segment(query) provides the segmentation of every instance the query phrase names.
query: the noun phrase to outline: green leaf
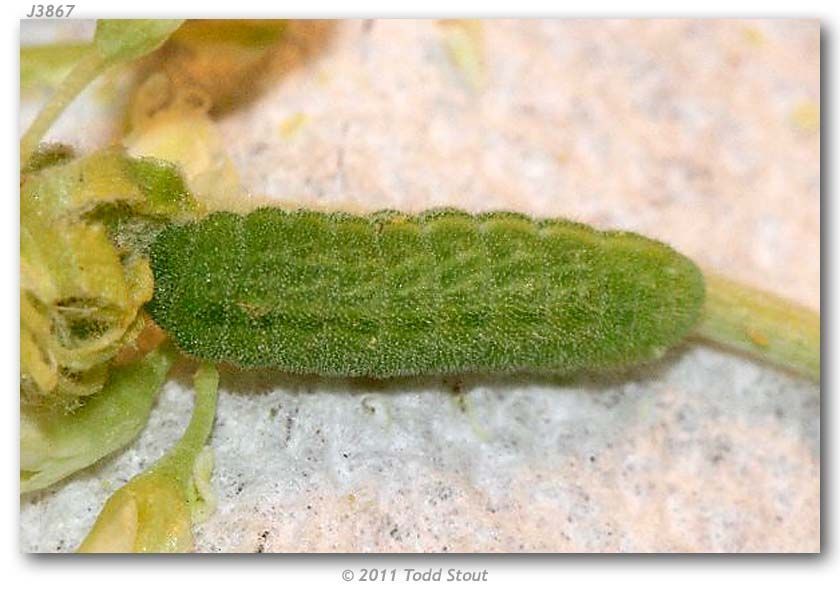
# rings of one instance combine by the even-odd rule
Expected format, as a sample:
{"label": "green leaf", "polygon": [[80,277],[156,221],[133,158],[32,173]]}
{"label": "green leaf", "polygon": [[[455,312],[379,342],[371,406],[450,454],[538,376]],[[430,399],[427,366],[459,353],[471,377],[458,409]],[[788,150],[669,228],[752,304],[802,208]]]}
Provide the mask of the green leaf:
{"label": "green leaf", "polygon": [[128,19],[102,19],[97,22],[94,43],[99,53],[108,64],[133,60],[153,51],[162,45],[176,29],[181,26],[184,20]]}
{"label": "green leaf", "polygon": [[63,80],[77,62],[90,51],[91,43],[57,43],[38,46],[20,47],[20,82],[21,90],[29,90],[40,86],[54,88]]}
{"label": "green leaf", "polygon": [[162,348],[151,352],[138,362],[112,370],[109,381],[101,391],[86,399],[83,405],[71,414],[54,409],[25,406],[21,408],[20,479],[21,493],[42,489],[94,463],[131,442],[146,424],[151,409],[173,361],[175,353],[172,349]]}

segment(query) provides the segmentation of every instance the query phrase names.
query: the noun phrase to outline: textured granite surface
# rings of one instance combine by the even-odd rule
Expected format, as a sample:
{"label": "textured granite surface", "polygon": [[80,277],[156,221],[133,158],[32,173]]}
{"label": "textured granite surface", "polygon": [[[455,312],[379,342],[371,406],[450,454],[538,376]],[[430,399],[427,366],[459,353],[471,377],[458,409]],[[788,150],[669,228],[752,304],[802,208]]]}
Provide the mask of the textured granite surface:
{"label": "textured granite surface", "polygon": [[[447,29],[436,21],[297,22],[247,103],[221,117],[221,132],[253,205],[270,196],[318,207],[415,210],[442,205],[572,217],[599,227],[631,229],[666,241],[704,265],[819,309],[819,27],[817,21],[487,21],[482,24],[484,68],[478,83],[455,65],[446,48]],[[819,387],[715,348],[688,343],[658,364],[617,378],[565,380],[526,378],[364,382],[225,372],[213,440],[217,462],[214,484],[220,498],[218,512],[196,531],[199,551],[329,552],[612,551],[819,551]],[[57,486],[21,499],[21,548],[26,551],[67,551],[76,547],[109,493],[163,453],[186,424],[191,404],[189,378],[182,373],[167,384],[147,429],[133,446]],[[118,130],[103,114],[120,112],[114,95],[91,91],[57,124],[52,136],[90,148],[111,140]],[[23,41],[84,34],[90,25],[66,24],[28,28]],[[38,97],[22,104],[22,124],[33,116]]]}

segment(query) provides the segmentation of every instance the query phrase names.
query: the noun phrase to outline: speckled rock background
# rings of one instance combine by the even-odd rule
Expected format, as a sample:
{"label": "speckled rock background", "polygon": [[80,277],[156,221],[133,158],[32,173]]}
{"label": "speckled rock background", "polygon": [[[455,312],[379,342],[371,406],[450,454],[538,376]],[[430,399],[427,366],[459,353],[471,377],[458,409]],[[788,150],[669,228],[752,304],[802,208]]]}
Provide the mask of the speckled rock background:
{"label": "speckled rock background", "polygon": [[[630,21],[493,20],[482,23],[484,73],[478,85],[456,66],[446,49],[447,29],[435,20],[295,22],[247,102],[220,117],[221,132],[253,205],[273,196],[312,206],[415,210],[448,204],[472,210],[511,209],[538,215],[571,217],[600,227],[629,229],[664,240],[706,266],[820,309],[819,24],[815,21],[660,20]],[[481,378],[376,382],[293,378],[274,373],[225,373],[213,440],[219,508],[196,532],[199,551],[262,552],[814,552],[820,549],[819,387],[743,358],[700,345],[686,344],[659,364],[611,379]],[[189,378],[184,371],[168,382],[146,430],[134,445],[50,490],[21,497],[21,550],[66,552],[76,547],[109,493],[161,455],[184,427],[192,404]],[[114,139],[120,101],[92,89],[56,125],[51,136],[91,148]],[[22,42],[90,35],[91,23],[22,23]],[[22,103],[21,124],[32,118],[41,98]]]}

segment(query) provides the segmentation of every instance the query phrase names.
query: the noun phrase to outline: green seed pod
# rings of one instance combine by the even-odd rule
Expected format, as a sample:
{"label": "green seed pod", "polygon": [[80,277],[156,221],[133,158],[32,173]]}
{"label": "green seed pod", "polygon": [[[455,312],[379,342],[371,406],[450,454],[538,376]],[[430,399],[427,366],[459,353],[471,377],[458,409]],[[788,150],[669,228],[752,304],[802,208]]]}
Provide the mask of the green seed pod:
{"label": "green seed pod", "polygon": [[470,214],[454,210],[436,210],[413,216],[388,211],[368,216],[265,208],[245,216],[219,212],[199,222],[169,227],[158,236],[150,250],[156,290],[147,310],[183,351],[198,358],[247,367],[274,367],[288,372],[326,375],[384,377],[430,374],[538,372],[563,373],[617,369],[657,358],[686,334],[697,321],[704,296],[703,275],[691,261],[665,245],[628,232],[602,232],[565,220],[533,220],[515,213]]}

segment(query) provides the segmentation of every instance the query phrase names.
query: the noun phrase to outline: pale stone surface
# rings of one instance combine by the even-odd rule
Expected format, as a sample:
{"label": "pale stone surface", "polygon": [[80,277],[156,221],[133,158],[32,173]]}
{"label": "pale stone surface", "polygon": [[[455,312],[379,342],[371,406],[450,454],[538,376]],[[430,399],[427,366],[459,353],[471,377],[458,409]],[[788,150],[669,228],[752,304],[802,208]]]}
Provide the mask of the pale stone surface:
{"label": "pale stone surface", "polygon": [[[250,103],[222,117],[221,128],[253,203],[268,195],[317,206],[418,209],[445,204],[471,209],[510,209],[629,229],[667,241],[701,263],[819,309],[819,132],[809,115],[819,107],[819,27],[816,21],[703,21],[485,21],[485,85],[474,90],[449,59],[435,21],[388,21],[297,24]],[[379,384],[225,372],[214,437],[219,510],[196,531],[200,551],[434,551],[704,551],[819,551],[819,388],[764,366],[700,345],[687,345],[661,363],[618,379],[565,381],[523,378],[462,380],[462,401],[452,381],[417,380]],[[190,408],[189,378],[182,375],[168,384],[147,428],[136,444],[53,489],[21,499],[21,549],[29,551],[65,551],[76,547],[109,493],[162,454],[186,423]],[[55,128],[54,136],[93,147],[115,135],[108,123],[87,127],[95,92]],[[31,118],[32,108],[24,105],[21,120]]]}

